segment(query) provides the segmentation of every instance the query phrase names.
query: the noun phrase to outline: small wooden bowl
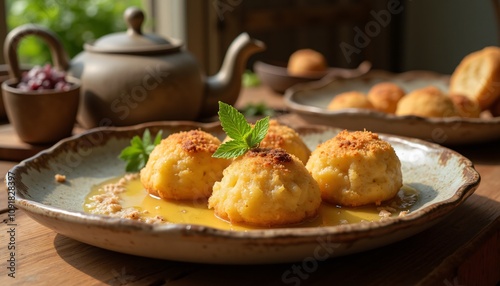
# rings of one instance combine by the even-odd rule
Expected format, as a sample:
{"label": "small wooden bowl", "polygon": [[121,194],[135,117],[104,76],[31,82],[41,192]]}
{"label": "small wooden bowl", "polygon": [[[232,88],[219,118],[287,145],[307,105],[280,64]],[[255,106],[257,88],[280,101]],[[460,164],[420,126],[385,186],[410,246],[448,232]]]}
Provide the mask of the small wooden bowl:
{"label": "small wooden bowl", "polygon": [[18,81],[12,78],[7,80],[2,83],[2,91],[5,108],[8,118],[22,141],[32,144],[48,144],[56,142],[71,135],[76,121],[76,117],[78,109],[80,93],[80,81],[72,77],[66,77],[66,79],[72,86],[70,90],[66,91],[47,90],[43,91],[26,91],[16,88]]}
{"label": "small wooden bowl", "polygon": [[[0,85],[5,81],[9,79],[8,66],[5,64],[1,64],[0,67]],[[2,120],[7,119],[7,115],[5,109],[3,101],[1,94],[0,95],[0,120]],[[21,72],[29,71],[31,67],[27,66],[22,66],[21,68]]]}

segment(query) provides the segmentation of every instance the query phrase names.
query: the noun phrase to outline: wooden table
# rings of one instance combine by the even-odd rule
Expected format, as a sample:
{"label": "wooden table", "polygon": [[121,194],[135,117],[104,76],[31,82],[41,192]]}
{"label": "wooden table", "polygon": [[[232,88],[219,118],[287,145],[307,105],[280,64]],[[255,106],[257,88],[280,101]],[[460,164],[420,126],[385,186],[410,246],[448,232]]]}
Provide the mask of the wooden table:
{"label": "wooden table", "polygon": [[[314,267],[304,265],[300,262],[287,264],[242,266],[232,265],[209,265],[152,259],[117,253],[84,244],[58,234],[32,220],[21,210],[15,211],[15,226],[8,225],[6,187],[3,183],[0,187],[1,216],[3,220],[0,245],[0,285],[22,285],[26,284],[49,285],[165,285],[382,285],[494,285],[500,281],[500,141],[479,145],[453,148],[471,159],[482,177],[480,187],[467,201],[437,225],[412,237],[385,247],[361,253],[320,262]],[[275,108],[282,108],[282,97],[264,87],[245,89],[237,105],[242,106],[250,102],[264,102]],[[15,229],[15,256],[16,260],[15,279],[8,276],[9,244],[11,227]],[[0,174],[4,174],[18,162],[0,161]],[[298,120],[293,116],[289,116],[289,121]],[[284,276],[286,272],[294,275]]]}

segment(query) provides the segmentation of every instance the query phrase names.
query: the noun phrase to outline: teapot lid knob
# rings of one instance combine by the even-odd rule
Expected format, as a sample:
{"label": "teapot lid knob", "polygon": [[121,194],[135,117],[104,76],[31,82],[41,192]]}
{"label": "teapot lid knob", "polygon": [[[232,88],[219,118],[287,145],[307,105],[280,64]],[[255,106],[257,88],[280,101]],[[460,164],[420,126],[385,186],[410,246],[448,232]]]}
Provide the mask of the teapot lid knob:
{"label": "teapot lid knob", "polygon": [[124,18],[128,26],[127,32],[125,33],[121,32],[109,34],[98,39],[92,43],[87,43],[83,46],[86,51],[102,53],[149,54],[175,52],[179,51],[182,45],[182,41],[174,39],[161,37],[153,34],[143,33],[141,28],[145,18],[144,12],[139,7],[128,7],[124,13]]}
{"label": "teapot lid knob", "polygon": [[127,33],[128,32],[129,33],[142,35],[141,27],[145,17],[143,11],[137,7],[130,7],[125,10],[124,14],[124,18],[127,23],[128,27]]}

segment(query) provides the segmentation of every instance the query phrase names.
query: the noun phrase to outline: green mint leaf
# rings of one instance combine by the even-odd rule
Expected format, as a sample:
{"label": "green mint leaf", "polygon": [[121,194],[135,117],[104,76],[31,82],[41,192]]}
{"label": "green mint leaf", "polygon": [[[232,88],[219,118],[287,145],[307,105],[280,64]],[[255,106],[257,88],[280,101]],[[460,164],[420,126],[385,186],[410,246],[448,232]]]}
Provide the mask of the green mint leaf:
{"label": "green mint leaf", "polygon": [[219,101],[219,110],[218,114],[223,129],[230,138],[234,140],[244,140],[244,136],[251,131],[251,127],[248,123],[243,115],[236,109],[230,105]]}
{"label": "green mint leaf", "polygon": [[241,156],[251,149],[257,147],[266,135],[269,127],[269,117],[264,118],[257,121],[254,127],[249,124],[241,113],[230,105],[220,102],[219,103],[219,118],[224,131],[232,140],[226,142],[220,145],[212,157],[219,158],[232,158]]}
{"label": "green mint leaf", "polygon": [[141,170],[145,166],[154,147],[160,143],[162,138],[162,131],[158,132],[153,142],[152,142],[151,138],[151,134],[148,128],[143,133],[142,140],[140,136],[135,136],[130,140],[130,145],[124,148],[121,152],[118,157],[127,163],[125,168],[127,172],[137,172]]}
{"label": "green mint leaf", "polygon": [[248,103],[241,111],[245,117],[258,116],[273,116],[275,113],[275,111],[264,103],[259,103],[253,104],[255,103]]}
{"label": "green mint leaf", "polygon": [[257,147],[260,142],[264,139],[268,131],[270,118],[268,116],[257,121],[254,126],[250,134],[249,139],[247,142],[250,148],[252,148]]}
{"label": "green mint leaf", "polygon": [[157,134],[153,143],[154,146],[158,145],[161,142],[162,138],[162,133],[163,133],[161,129]]}
{"label": "green mint leaf", "polygon": [[127,160],[131,158],[135,157],[142,153],[142,152],[140,149],[136,148],[133,146],[129,146],[127,147],[120,152],[119,158],[123,160]]}
{"label": "green mint leaf", "polygon": [[227,159],[241,156],[242,155],[250,149],[245,142],[237,140],[231,140],[221,144],[214,154],[213,153],[212,157],[217,158],[225,158]]}
{"label": "green mint leaf", "polygon": [[151,143],[151,135],[149,129],[146,129],[143,134],[142,141],[142,146],[149,146]]}
{"label": "green mint leaf", "polygon": [[260,85],[260,79],[256,74],[249,70],[247,70],[243,73],[242,78],[242,85],[245,87],[254,87]]}
{"label": "green mint leaf", "polygon": [[126,172],[136,172],[141,169],[145,166],[145,163],[142,156],[139,156],[131,158],[127,161],[126,168]]}
{"label": "green mint leaf", "polygon": [[130,145],[133,147],[140,149],[142,146],[142,139],[138,136],[137,135],[135,136],[131,139],[131,141]]}

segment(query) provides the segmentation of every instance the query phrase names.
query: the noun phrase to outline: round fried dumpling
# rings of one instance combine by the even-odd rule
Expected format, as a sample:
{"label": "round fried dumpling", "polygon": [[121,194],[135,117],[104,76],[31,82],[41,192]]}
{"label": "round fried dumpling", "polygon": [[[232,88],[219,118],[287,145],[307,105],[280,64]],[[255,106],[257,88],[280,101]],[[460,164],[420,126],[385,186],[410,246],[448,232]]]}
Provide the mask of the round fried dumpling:
{"label": "round fried dumpling", "polygon": [[491,112],[492,116],[496,117],[500,116],[500,99],[495,102],[494,103],[490,108],[489,111]]}
{"label": "round fried dumpling", "polygon": [[395,113],[399,100],[405,95],[405,91],[400,87],[396,84],[391,82],[381,82],[371,87],[367,95],[368,100],[371,102],[375,110],[387,113]]}
{"label": "round fried dumpling", "polygon": [[257,148],[250,150],[244,155],[236,159],[225,169],[222,180],[214,184],[212,195],[209,199],[209,208],[214,209],[216,216],[234,223],[262,226],[274,226],[298,223],[316,216],[321,203],[320,192],[318,185],[297,157],[288,153],[282,149]]}
{"label": "round fried dumpling", "polygon": [[344,130],[333,138],[319,145],[312,153],[306,167],[318,183],[321,191],[322,200],[344,206],[358,206],[370,204],[378,204],[395,196],[402,186],[402,174],[400,161],[391,145],[387,142],[379,138],[377,134],[366,131],[349,132]]}
{"label": "round fried dumpling", "polygon": [[460,94],[449,94],[450,98],[451,98],[460,117],[469,118],[479,118],[481,113],[481,109],[478,102],[476,100],[472,99],[467,96]]}
{"label": "round fried dumpling", "polygon": [[350,91],[348,92],[344,92],[337,95],[331,100],[327,108],[329,110],[339,110],[349,108],[354,108],[373,109],[373,105],[368,99],[366,95],[360,92],[356,91]]}
{"label": "round fried dumpling", "polygon": [[145,167],[140,171],[140,178],[143,185],[149,193],[158,196],[163,199],[170,200],[182,200],[207,198],[211,195],[213,184],[222,178],[222,172],[229,165],[230,161],[225,159],[213,158],[212,155],[221,143],[219,139],[208,133],[200,130],[190,130],[171,134],[157,145],[151,153],[148,161]]}
{"label": "round fried dumpling", "polygon": [[453,102],[450,97],[434,86],[430,86],[423,88],[414,90],[405,96],[399,101],[396,112],[396,115],[411,115],[425,117],[448,117],[459,116]]}
{"label": "round fried dumpling", "polygon": [[270,120],[269,128],[265,138],[261,142],[259,146],[263,148],[280,148],[297,157],[305,164],[306,164],[311,152],[297,132],[288,126],[282,125],[276,120]]}

